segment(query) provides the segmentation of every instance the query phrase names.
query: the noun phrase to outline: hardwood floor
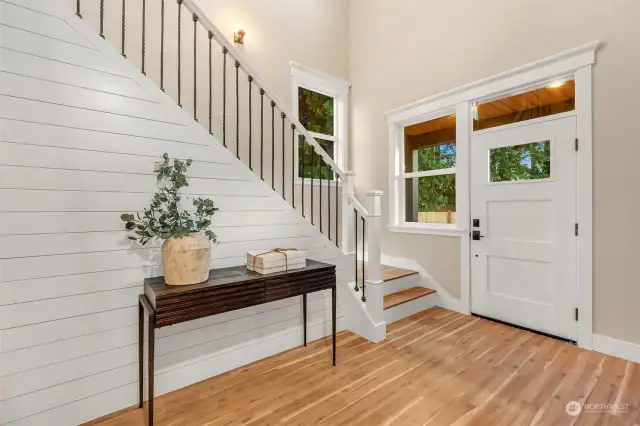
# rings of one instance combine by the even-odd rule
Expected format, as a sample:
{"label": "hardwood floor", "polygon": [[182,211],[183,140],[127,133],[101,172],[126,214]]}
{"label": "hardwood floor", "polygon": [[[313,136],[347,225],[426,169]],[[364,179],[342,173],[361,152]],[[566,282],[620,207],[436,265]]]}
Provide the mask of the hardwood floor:
{"label": "hardwood floor", "polygon": [[[337,368],[331,368],[331,341],[326,339],[266,359],[165,395],[156,399],[156,419],[158,425],[289,425],[479,425],[496,426],[527,425],[640,425],[640,364],[584,350],[565,343],[510,327],[439,308],[433,308],[389,325],[386,340],[376,345],[348,332],[339,333]],[[91,425],[128,426],[144,425],[144,410],[132,408],[95,421]],[[566,404],[573,400],[588,404],[619,404],[620,411],[614,414],[606,407],[585,406],[577,417],[566,413]]]}

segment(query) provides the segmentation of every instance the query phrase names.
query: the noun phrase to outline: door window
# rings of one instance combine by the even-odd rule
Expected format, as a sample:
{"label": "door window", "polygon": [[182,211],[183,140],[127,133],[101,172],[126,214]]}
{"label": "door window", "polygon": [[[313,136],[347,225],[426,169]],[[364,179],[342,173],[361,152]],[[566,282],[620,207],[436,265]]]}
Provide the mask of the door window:
{"label": "door window", "polygon": [[551,163],[550,148],[550,140],[524,144],[500,147],[489,150],[489,174],[490,182],[499,182],[528,180],[545,179],[550,178]]}

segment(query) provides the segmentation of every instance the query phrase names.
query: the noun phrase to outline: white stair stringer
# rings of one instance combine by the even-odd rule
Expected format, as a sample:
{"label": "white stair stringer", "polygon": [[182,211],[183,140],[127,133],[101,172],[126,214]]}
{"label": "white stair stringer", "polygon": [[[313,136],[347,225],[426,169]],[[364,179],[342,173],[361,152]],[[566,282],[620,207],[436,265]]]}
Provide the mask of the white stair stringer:
{"label": "white stair stringer", "polygon": [[371,341],[376,343],[385,339],[386,335],[386,323],[383,317],[382,301],[383,299],[381,285],[367,281],[366,292],[366,302],[362,302],[362,289],[355,291],[355,285],[352,281],[347,287],[350,294],[344,297],[344,304],[349,307],[350,314],[347,321],[347,328],[357,334]]}

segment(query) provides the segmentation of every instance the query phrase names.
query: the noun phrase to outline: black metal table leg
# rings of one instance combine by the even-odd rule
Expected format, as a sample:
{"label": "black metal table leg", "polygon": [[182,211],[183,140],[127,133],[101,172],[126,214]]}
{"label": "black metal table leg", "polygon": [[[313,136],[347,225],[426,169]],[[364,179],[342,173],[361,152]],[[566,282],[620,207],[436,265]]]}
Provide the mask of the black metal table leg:
{"label": "black metal table leg", "polygon": [[306,348],[307,344],[307,293],[303,294],[303,327],[304,345]]}
{"label": "black metal table leg", "polygon": [[331,291],[332,291],[332,336],[333,356],[333,366],[337,365],[336,364],[336,287],[334,286]]}
{"label": "black metal table leg", "polygon": [[139,299],[138,319],[139,323],[138,331],[139,331],[138,353],[139,363],[139,403],[138,407],[142,409],[144,402],[144,364],[143,366],[144,358],[144,308],[142,303]]}
{"label": "black metal table leg", "polygon": [[155,334],[156,322],[155,311],[144,294],[139,296],[140,309],[139,313],[140,317],[139,334],[140,380],[140,386],[141,398],[140,407],[143,403],[142,387],[143,379],[143,370],[142,366],[143,356],[142,348],[143,342],[143,319],[142,310],[146,311],[148,318],[148,410],[147,425],[154,426],[154,380],[155,370],[154,366],[155,356]]}
{"label": "black metal table leg", "polygon": [[154,426],[154,394],[155,358],[155,313],[149,315],[148,334],[148,426]]}

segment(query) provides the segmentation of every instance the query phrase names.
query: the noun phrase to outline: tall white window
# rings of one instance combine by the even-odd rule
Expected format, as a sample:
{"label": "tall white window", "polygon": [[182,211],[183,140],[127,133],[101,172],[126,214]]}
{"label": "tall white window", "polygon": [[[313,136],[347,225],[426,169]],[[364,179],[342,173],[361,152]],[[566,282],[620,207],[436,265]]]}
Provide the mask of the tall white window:
{"label": "tall white window", "polygon": [[[294,112],[298,120],[316,141],[341,168],[345,168],[348,150],[347,141],[347,103],[349,86],[348,82],[327,75],[292,62],[291,66],[293,105]],[[301,134],[297,141],[298,147],[297,151],[296,172],[298,179],[306,183],[306,179],[314,178],[333,179],[333,174],[329,168],[320,168],[318,155],[312,156],[311,145],[304,143],[304,138]]]}
{"label": "tall white window", "polygon": [[457,156],[456,135],[456,115],[452,114],[435,119],[404,127],[404,171],[403,175],[405,191],[405,222],[423,223],[456,224],[456,160]]}

